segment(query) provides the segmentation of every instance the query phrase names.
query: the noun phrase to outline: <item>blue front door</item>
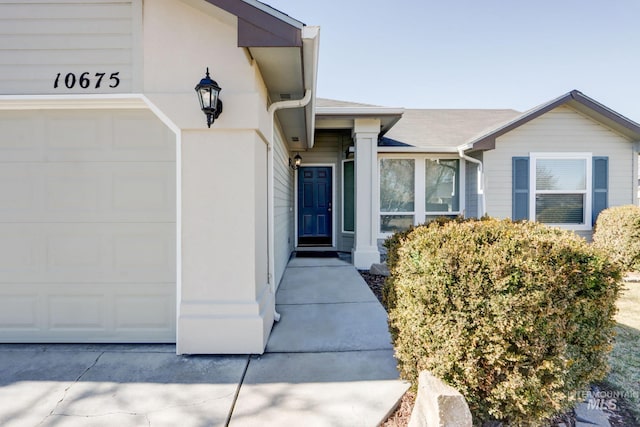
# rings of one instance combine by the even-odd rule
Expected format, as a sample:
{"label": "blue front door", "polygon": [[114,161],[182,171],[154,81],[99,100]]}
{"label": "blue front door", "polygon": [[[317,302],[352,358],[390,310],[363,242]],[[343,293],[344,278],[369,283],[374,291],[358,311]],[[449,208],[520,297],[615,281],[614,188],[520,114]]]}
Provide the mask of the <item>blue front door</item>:
{"label": "blue front door", "polygon": [[300,167],[298,171],[298,245],[332,245],[332,172],[330,167]]}

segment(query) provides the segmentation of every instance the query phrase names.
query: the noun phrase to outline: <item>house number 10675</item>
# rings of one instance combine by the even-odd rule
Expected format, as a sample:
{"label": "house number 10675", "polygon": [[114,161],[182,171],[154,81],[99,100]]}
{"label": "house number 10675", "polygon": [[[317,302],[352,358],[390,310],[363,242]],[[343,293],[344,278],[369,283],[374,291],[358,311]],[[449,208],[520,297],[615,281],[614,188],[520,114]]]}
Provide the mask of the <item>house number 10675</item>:
{"label": "house number 10675", "polygon": [[[63,78],[62,73],[58,73],[54,81],[54,89],[56,89],[62,85],[63,85],[68,89],[73,89],[76,85],[83,89],[88,89],[92,87],[96,89],[100,88],[104,78],[105,80],[106,73],[102,73],[98,72],[93,75],[89,72],[85,72],[77,76],[73,73],[67,73]],[[119,72],[115,72],[110,74],[110,75],[107,79],[110,88],[116,88],[120,83]]]}

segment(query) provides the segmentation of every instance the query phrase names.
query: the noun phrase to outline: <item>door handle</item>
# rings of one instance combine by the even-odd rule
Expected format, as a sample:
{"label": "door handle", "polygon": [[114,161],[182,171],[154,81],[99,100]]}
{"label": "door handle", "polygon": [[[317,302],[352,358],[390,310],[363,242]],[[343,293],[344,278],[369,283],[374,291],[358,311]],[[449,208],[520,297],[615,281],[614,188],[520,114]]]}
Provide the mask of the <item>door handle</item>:
{"label": "door handle", "polygon": [[331,212],[332,210],[332,204],[333,203],[329,202],[328,207],[328,212]]}

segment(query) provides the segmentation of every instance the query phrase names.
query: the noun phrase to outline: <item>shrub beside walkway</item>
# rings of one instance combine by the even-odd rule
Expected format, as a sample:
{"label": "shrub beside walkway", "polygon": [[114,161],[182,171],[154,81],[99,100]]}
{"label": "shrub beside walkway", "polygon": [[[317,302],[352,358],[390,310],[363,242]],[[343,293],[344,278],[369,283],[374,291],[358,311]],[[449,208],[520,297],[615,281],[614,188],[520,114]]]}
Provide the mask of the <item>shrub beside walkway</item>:
{"label": "shrub beside walkway", "polygon": [[[592,388],[592,394],[585,397],[585,401],[573,410],[557,418],[553,425],[560,427],[572,425],[579,427],[611,426],[618,427],[640,426],[640,354],[638,350],[640,346],[640,273],[631,273],[626,275],[624,288],[618,301],[617,327],[616,343],[610,357],[611,371],[604,382]],[[416,394],[408,390],[403,397],[400,406],[383,424],[384,427],[404,427],[408,424]],[[385,277],[361,270],[360,273],[378,299],[382,304],[382,289]],[[611,406],[614,409],[608,409],[607,405]]]}

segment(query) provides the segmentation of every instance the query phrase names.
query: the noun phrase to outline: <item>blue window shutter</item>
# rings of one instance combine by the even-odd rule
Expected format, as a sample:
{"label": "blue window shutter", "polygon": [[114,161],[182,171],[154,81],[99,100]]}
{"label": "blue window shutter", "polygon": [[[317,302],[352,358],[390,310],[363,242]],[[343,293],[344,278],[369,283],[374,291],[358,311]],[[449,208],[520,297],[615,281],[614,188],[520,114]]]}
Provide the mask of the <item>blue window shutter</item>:
{"label": "blue window shutter", "polygon": [[592,189],[592,224],[595,224],[597,218],[600,212],[608,207],[608,157],[594,157],[592,159],[593,163],[592,172],[592,178],[593,182]]}
{"label": "blue window shutter", "polygon": [[512,162],[512,220],[520,220],[529,219],[529,157],[513,157]]}

